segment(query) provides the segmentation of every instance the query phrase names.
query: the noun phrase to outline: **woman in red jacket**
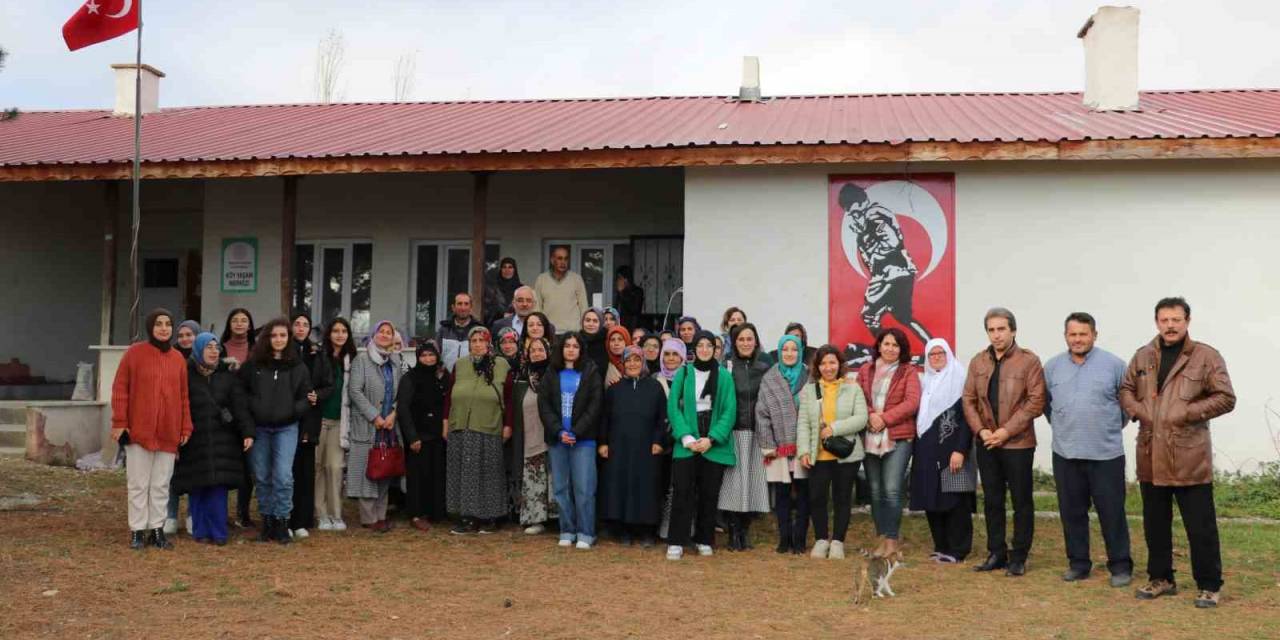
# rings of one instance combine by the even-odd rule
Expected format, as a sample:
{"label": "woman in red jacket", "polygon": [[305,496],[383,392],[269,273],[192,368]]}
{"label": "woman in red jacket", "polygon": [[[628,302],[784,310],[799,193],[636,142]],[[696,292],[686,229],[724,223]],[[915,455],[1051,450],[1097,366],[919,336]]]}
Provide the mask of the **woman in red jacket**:
{"label": "woman in red jacket", "polygon": [[870,487],[872,516],[880,541],[874,553],[883,555],[897,551],[903,504],[903,487],[916,431],[915,424],[921,396],[918,368],[911,362],[910,347],[904,332],[897,328],[886,328],[878,333],[873,350],[874,359],[859,369],[858,379],[868,403],[870,414],[864,443],[866,452],[864,466]]}
{"label": "woman in red jacket", "polygon": [[189,410],[187,365],[182,355],[171,347],[174,324],[173,315],[165,309],[155,309],[147,315],[144,324],[149,340],[133,344],[124,354],[113,382],[112,401],[112,438],[125,447],[128,494],[128,519],[132,533],[130,548],[142,550],[148,543],[163,550],[173,548],[162,530],[167,512],[169,485],[178,449],[188,441],[193,429]]}

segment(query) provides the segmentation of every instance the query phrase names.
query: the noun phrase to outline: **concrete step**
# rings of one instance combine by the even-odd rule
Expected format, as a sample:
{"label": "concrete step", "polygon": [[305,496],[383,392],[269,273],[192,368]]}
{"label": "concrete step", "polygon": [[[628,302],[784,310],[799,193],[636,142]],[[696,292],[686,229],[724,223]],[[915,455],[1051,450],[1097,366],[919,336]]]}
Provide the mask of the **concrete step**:
{"label": "concrete step", "polygon": [[25,448],[26,438],[26,425],[25,424],[0,424],[0,447],[21,447]]}
{"label": "concrete step", "polygon": [[0,456],[11,456],[20,457],[25,455],[25,447],[12,447],[4,446],[0,448]]}

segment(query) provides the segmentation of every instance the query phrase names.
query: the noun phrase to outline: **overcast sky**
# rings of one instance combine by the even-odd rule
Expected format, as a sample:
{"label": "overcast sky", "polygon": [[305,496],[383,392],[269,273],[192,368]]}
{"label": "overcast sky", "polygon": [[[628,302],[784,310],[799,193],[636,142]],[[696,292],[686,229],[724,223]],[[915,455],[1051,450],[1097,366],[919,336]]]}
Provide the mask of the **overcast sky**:
{"label": "overcast sky", "polygon": [[[760,55],[764,95],[891,92],[1082,90],[1084,52],[1075,34],[1100,3],[1080,0],[1025,1],[997,0],[786,1],[602,0],[585,1],[447,0],[189,2],[147,1],[144,61],[168,73],[161,87],[161,106],[301,102],[314,101],[313,81],[317,44],[330,28],[342,31],[348,52],[340,86],[345,101],[391,100],[395,58],[407,53],[416,56],[414,100],[442,100],[667,95],[721,95],[737,93],[743,55]],[[1273,0],[1156,0],[1141,3],[1140,86],[1144,89],[1280,87],[1280,57],[1274,54],[1280,30],[1280,3]],[[84,3],[80,0],[0,0],[0,45],[11,52],[0,77],[0,108],[99,108],[111,106],[113,87],[108,64],[134,60],[133,35],[70,53],[61,40],[60,25]],[[111,8],[122,0],[97,0]]]}

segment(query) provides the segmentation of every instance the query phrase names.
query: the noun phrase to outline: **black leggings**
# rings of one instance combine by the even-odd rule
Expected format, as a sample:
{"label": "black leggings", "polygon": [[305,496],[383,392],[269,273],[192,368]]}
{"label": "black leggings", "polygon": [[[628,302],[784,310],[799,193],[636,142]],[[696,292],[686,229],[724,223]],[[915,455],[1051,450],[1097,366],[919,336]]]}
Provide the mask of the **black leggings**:
{"label": "black leggings", "polygon": [[[853,485],[856,479],[860,462],[842,463],[836,460],[818,461],[811,469],[809,483],[810,508],[814,526],[815,540],[829,539],[835,541],[844,542],[851,515]],[[832,536],[828,537],[828,525],[827,502],[829,490],[833,501],[834,531]]]}
{"label": "black leggings", "polygon": [[780,539],[790,540],[798,546],[806,543],[810,513],[810,503],[807,479],[792,478],[792,483],[770,482],[774,497],[775,516],[778,524]]}

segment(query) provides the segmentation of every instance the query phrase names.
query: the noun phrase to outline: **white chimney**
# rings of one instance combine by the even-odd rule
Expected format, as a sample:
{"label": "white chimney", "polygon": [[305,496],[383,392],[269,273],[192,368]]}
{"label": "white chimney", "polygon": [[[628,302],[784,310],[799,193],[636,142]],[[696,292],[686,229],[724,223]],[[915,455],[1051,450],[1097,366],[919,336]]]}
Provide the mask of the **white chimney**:
{"label": "white chimney", "polygon": [[[114,64],[110,66],[115,72],[115,102],[113,115],[132,116],[135,112],[135,77],[138,64]],[[141,113],[145,115],[159,111],[159,80],[166,75],[152,66],[144,64],[141,67]]]}
{"label": "white chimney", "polygon": [[762,97],[761,93],[759,59],[755,56],[744,56],[743,61],[743,72],[742,81],[739,94],[739,100],[746,102],[760,102]]}
{"label": "white chimney", "polygon": [[1132,7],[1102,6],[1077,33],[1084,44],[1086,69],[1085,106],[1096,111],[1119,111],[1139,109],[1138,77],[1138,39],[1139,9]]}

